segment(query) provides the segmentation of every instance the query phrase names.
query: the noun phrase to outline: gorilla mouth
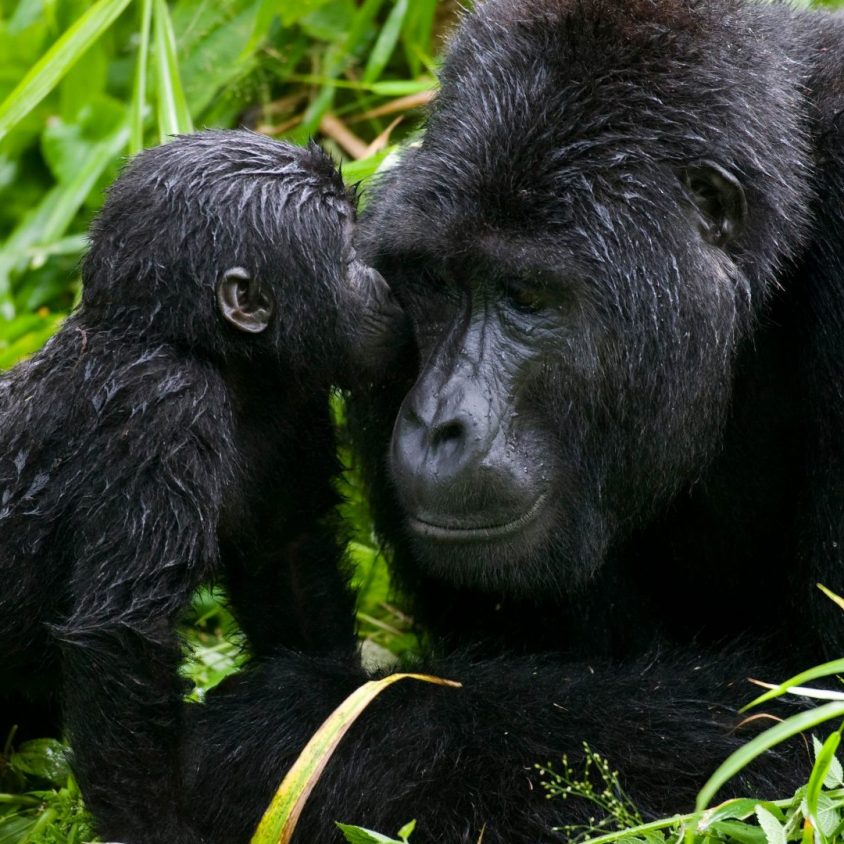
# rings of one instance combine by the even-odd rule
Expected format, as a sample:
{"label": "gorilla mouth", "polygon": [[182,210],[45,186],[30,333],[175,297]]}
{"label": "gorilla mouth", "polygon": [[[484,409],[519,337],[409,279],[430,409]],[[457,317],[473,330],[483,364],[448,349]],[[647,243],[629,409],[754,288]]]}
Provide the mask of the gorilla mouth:
{"label": "gorilla mouth", "polygon": [[547,498],[547,493],[542,493],[534,502],[528,510],[518,517],[507,522],[488,525],[468,525],[455,522],[450,524],[439,523],[418,517],[410,517],[408,521],[411,528],[416,534],[424,538],[438,541],[459,542],[468,542],[491,541],[509,537],[519,532],[537,518]]}

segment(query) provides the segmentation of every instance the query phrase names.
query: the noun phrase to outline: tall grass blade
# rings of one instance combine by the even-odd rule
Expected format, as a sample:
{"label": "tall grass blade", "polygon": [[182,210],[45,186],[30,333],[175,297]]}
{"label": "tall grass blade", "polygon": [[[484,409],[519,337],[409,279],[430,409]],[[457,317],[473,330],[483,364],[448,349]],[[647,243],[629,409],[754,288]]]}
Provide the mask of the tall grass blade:
{"label": "tall grass blade", "polygon": [[[333,80],[343,72],[349,59],[362,45],[382,5],[385,0],[365,0],[356,12],[349,31],[343,37],[339,38],[328,48],[323,65],[323,74],[327,80]],[[304,131],[311,132],[315,130],[325,113],[331,108],[335,93],[333,84],[327,81],[310,104],[303,119],[302,127]]]}
{"label": "tall grass blade", "polygon": [[146,89],[153,0],[142,0],[141,9],[141,27],[139,35],[139,43],[133,89],[131,108],[131,127],[129,147],[129,151],[132,156],[143,149],[144,119],[147,104]]}
{"label": "tall grass blade", "polygon": [[54,89],[57,84],[86,51],[129,5],[130,0],[99,0],[72,25],[52,46],[31,69],[0,106],[0,140]]}
{"label": "tall grass blade", "polygon": [[411,73],[414,77],[420,73],[423,64],[431,70],[432,59],[428,54],[431,44],[433,27],[438,5],[438,0],[414,0],[405,19],[402,38],[405,46],[405,55]]}
{"label": "tall grass blade", "polygon": [[278,0],[261,0],[257,7],[255,15],[255,21],[250,38],[241,54],[241,59],[245,59],[252,54],[266,36],[271,26],[273,20],[279,13],[278,4]]}
{"label": "tall grass blade", "polygon": [[169,11],[165,0],[153,0],[154,6],[155,61],[159,131],[161,141],[165,142],[169,136],[193,132],[192,118],[188,109],[179,73],[176,43]]}
{"label": "tall grass blade", "polygon": [[818,583],[816,584],[818,589],[842,609],[844,609],[844,599],[822,584]]}
{"label": "tall grass blade", "polygon": [[710,803],[720,788],[754,759],[771,748],[794,735],[817,726],[831,719],[844,717],[844,702],[833,702],[799,713],[772,727],[756,737],[733,753],[720,765],[700,791],[696,803],[696,810],[702,812]]}
{"label": "tall grass blade", "polygon": [[839,658],[804,671],[787,680],[758,697],[743,707],[739,712],[745,712],[752,708],[786,693],[794,686],[800,686],[807,682],[835,674],[844,673],[844,659]]}
{"label": "tall grass blade", "polygon": [[459,683],[427,675],[409,674],[394,674],[380,680],[365,683],[348,696],[326,720],[312,737],[288,772],[251,840],[251,844],[289,844],[304,806],[330,758],[344,735],[373,699],[393,683],[405,679],[412,679],[444,686],[460,687]]}
{"label": "tall grass blade", "polygon": [[363,77],[364,83],[372,83],[378,79],[386,66],[395,48],[401,34],[403,24],[409,8],[409,0],[398,0],[390,12],[370,54]]}

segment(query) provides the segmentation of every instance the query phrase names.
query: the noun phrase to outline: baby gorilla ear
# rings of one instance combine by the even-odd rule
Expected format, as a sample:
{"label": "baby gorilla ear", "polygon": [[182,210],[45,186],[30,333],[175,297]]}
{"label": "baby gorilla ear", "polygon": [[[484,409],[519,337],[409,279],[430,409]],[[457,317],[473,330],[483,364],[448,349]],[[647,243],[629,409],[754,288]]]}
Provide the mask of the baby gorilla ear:
{"label": "baby gorilla ear", "polygon": [[713,245],[723,248],[741,232],[747,215],[747,205],[744,191],[739,181],[731,172],[712,162],[706,161],[697,166],[688,168],[682,173],[683,181],[693,200],[699,215],[699,223],[701,234],[705,240]]}
{"label": "baby gorilla ear", "polygon": [[227,270],[217,285],[217,301],[220,312],[227,321],[240,331],[255,334],[263,332],[268,326],[274,309],[274,302],[264,289],[263,285],[255,279],[243,267],[235,267]]}

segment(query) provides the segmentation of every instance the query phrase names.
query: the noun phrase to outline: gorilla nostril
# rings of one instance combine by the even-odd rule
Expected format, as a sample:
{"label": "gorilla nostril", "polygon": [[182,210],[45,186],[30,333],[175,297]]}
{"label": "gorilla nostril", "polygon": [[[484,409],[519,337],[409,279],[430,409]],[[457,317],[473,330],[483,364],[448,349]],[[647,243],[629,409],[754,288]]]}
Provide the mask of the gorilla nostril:
{"label": "gorilla nostril", "polygon": [[463,423],[455,420],[435,427],[431,434],[431,446],[438,446],[451,441],[463,439],[465,428]]}

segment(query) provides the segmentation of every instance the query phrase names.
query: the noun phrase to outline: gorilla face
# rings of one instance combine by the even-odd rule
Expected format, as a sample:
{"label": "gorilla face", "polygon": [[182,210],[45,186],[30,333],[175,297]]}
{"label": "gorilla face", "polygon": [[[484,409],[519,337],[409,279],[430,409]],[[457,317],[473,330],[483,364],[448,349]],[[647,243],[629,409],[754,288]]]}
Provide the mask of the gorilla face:
{"label": "gorilla face", "polygon": [[381,212],[395,224],[379,233],[377,264],[412,321],[421,369],[397,414],[389,448],[389,470],[417,562],[430,573],[458,584],[500,590],[566,589],[595,571],[614,542],[700,472],[718,440],[728,401],[733,351],[749,307],[747,283],[723,247],[743,218],[741,188],[727,172],[708,166],[686,171],[630,172],[573,184],[563,195],[551,197],[538,183],[509,194],[464,184],[452,194],[428,179],[435,154],[424,147],[409,154],[382,193]]}
{"label": "gorilla face", "polygon": [[[699,479],[720,443],[730,399],[736,347],[764,307],[784,262],[802,248],[808,199],[799,84],[773,52],[762,57],[731,36],[732,15],[703,3],[635,4],[489,0],[466,18],[449,46],[423,140],[383,177],[368,213],[366,238],[371,257],[398,297],[415,327],[419,372],[396,417],[388,452],[392,491],[372,472],[378,523],[402,553],[399,567],[463,587],[534,596],[568,592],[683,488]],[[369,414],[381,436],[396,407],[383,405]],[[757,27],[769,26],[763,12],[745,10]],[[783,131],[772,132],[756,120],[762,115]]]}

